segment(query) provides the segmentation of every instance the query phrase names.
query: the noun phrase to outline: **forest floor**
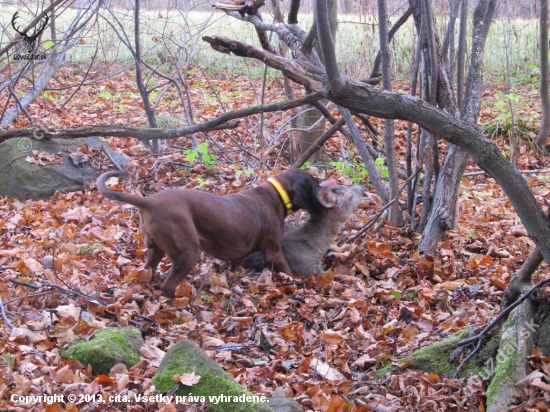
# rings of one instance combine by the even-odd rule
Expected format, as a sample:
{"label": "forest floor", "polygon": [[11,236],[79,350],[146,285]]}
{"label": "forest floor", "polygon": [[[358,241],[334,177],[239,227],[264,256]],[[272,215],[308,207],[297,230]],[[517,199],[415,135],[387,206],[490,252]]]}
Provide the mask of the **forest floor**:
{"label": "forest floor", "polygon": [[[419,234],[410,232],[410,225],[398,229],[384,225],[378,233],[368,232],[352,241],[349,259],[326,258],[330,268],[324,275],[296,279],[266,270],[261,276],[229,270],[227,264],[203,255],[195,271],[178,290],[180,297],[171,300],[159,295],[160,276],[141,271],[145,260],[136,210],[102,198],[93,186],[83,192],[58,194],[48,201],[16,201],[0,198],[0,292],[14,330],[0,325],[0,410],[93,411],[189,410],[192,406],[134,402],[130,404],[82,402],[27,406],[7,401],[10,394],[102,394],[105,400],[111,395],[154,393],[150,383],[162,356],[176,340],[191,339],[252,392],[269,396],[276,390],[296,399],[306,410],[339,411],[461,410],[464,399],[484,410],[486,382],[478,377],[467,381],[397,366],[387,375],[377,379],[375,371],[402,358],[416,348],[437,341],[461,329],[487,324],[498,312],[504,288],[534,247],[502,189],[487,174],[465,176],[460,193],[460,230],[449,232],[433,258],[418,255]],[[241,191],[267,179],[288,163],[275,140],[290,113],[265,115],[267,156],[271,168],[249,168],[258,142],[258,117],[244,119],[237,130],[211,133],[208,153],[215,156],[193,158],[188,138],[179,138],[163,148],[163,156],[152,158],[139,141],[131,138],[108,139],[111,147],[132,157],[132,186],[121,181],[120,189],[151,193],[173,186],[211,191],[221,195]],[[143,112],[132,75],[124,73],[83,86],[72,101],[60,108],[71,91],[49,91],[28,109],[37,127],[75,127],[94,124],[144,125]],[[61,360],[58,352],[77,336],[88,339],[98,327],[131,325],[141,329],[146,342],[140,363],[129,370],[95,377],[85,365]],[[212,80],[218,94],[212,92],[197,70],[189,76],[195,118],[198,122],[214,118],[223,112],[258,103],[259,88],[252,80],[220,74]],[[523,170],[549,170],[550,158],[539,155],[530,140],[534,137],[539,102],[536,81],[525,81],[510,98],[516,118],[517,166]],[[511,156],[509,103],[503,86],[486,89],[480,122],[507,156]],[[335,136],[324,147],[329,161],[309,170],[316,178],[334,178],[343,183],[360,182],[368,186],[368,177],[353,163],[353,148]],[[338,239],[341,244],[357,233],[384,204],[369,186],[363,203],[352,216]],[[549,408],[548,392],[529,386],[517,396],[518,410]],[[540,204],[546,206],[550,174],[542,172],[525,176]],[[45,281],[83,293],[81,297],[42,285],[38,290],[15,284],[10,280],[36,284]],[[275,79],[266,88],[266,102],[285,100],[281,83]],[[406,123],[396,122],[397,150],[404,164]],[[182,112],[175,98],[169,96],[159,105],[158,112]],[[90,149],[87,154],[105,170],[113,167],[103,153]],[[59,84],[76,84],[82,78],[68,69],[59,73]],[[257,344],[261,332],[269,335],[274,348],[267,353]],[[20,116],[14,128],[29,126],[26,117]],[[329,366],[322,372],[314,367],[318,358]],[[48,162],[40,153],[32,153],[29,160]],[[542,265],[535,280],[545,277],[549,267]],[[158,268],[164,273],[171,267],[166,258]],[[472,163],[466,173],[480,171]],[[540,369],[546,376],[547,363]]]}

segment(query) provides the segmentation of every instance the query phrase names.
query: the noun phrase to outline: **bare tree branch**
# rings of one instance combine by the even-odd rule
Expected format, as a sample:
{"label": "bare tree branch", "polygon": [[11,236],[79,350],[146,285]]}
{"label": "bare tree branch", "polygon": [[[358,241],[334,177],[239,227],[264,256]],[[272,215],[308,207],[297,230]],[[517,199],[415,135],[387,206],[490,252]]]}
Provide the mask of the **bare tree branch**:
{"label": "bare tree branch", "polygon": [[204,123],[177,129],[160,129],[101,125],[91,126],[73,129],[49,129],[39,128],[19,129],[0,132],[0,142],[13,138],[20,137],[34,137],[42,139],[59,138],[68,139],[82,137],[94,136],[135,137],[143,141],[155,138],[164,139],[171,139],[196,133],[227,128],[236,128],[236,124],[227,124],[227,122],[234,119],[264,112],[271,112],[292,109],[325,97],[323,92],[316,92],[296,100],[250,107],[226,113],[214,119]]}

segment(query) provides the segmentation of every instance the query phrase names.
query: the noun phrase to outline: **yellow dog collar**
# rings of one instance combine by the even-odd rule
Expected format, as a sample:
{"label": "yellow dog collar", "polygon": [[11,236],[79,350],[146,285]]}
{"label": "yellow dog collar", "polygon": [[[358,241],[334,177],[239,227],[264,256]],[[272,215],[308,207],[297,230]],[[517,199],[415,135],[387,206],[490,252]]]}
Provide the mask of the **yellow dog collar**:
{"label": "yellow dog collar", "polygon": [[273,185],[279,194],[285,206],[286,210],[286,216],[290,215],[291,214],[293,210],[293,206],[287,192],[278,180],[272,177],[267,179],[267,181]]}

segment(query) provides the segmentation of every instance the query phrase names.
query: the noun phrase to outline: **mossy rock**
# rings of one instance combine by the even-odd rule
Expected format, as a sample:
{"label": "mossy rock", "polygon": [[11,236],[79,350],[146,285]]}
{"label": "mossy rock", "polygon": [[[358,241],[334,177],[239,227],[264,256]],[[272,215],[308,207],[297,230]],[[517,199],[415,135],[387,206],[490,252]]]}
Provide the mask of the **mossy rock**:
{"label": "mossy rock", "polygon": [[[445,339],[439,342],[435,342],[414,352],[409,356],[398,361],[400,364],[406,362],[412,362],[411,369],[417,369],[436,374],[441,377],[451,377],[455,372],[459,365],[449,362],[450,355],[458,348],[458,342],[469,337],[470,329],[466,329],[460,331]],[[485,362],[491,355],[495,346],[498,348],[498,342],[491,341],[484,350],[474,356],[468,363],[465,369],[461,371],[459,377],[468,377],[477,374],[483,366]],[[376,375],[379,379],[392,370],[392,366],[389,365],[376,371]]]}
{"label": "mossy rock", "polygon": [[93,372],[97,375],[102,374],[108,374],[110,370],[115,364],[122,363],[129,368],[138,363],[140,359],[140,347],[145,343],[139,330],[129,327],[121,327],[119,328],[109,328],[96,330],[91,340],[85,341],[79,338],[61,352],[61,358],[68,360],[76,360],[84,365],[91,364]]}
{"label": "mossy rock", "polygon": [[272,397],[267,399],[270,407],[276,412],[303,412],[303,410],[300,406],[295,400],[291,398],[281,397]]}
{"label": "mossy rock", "polygon": [[[182,386],[176,391],[175,396],[192,396],[196,399],[210,403],[211,411],[222,412],[302,412],[301,408],[294,400],[287,398],[272,398],[271,403],[268,397],[265,402],[234,402],[240,397],[255,396],[237,382],[220,366],[206,355],[200,348],[190,341],[184,340],[176,343],[165,355],[152,381],[158,391],[166,393],[178,384],[172,377],[177,374],[194,373],[200,377],[199,383],[190,387]],[[214,399],[224,394],[225,401],[216,403],[209,400]]]}
{"label": "mossy rock", "polygon": [[[0,196],[22,200],[32,199],[36,200],[47,199],[57,192],[71,192],[85,189],[101,172],[92,161],[85,162],[77,166],[73,162],[69,155],[80,150],[83,144],[93,147],[102,147],[102,140],[96,137],[74,139],[54,139],[14,138],[0,143]],[[33,156],[33,151],[50,153],[62,156],[63,160],[60,164],[39,165],[26,161],[27,156]],[[103,145],[118,164],[128,163],[128,158],[111,150],[107,145]]]}

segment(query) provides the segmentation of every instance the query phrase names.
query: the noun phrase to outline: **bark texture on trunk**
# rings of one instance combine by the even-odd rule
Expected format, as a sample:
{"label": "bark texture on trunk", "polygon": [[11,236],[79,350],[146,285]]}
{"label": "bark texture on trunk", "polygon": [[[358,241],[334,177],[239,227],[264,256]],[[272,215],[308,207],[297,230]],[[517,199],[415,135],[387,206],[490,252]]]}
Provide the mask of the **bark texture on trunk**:
{"label": "bark texture on trunk", "polygon": [[[299,134],[300,144],[300,154],[305,153],[319,138],[324,132],[326,128],[326,121],[321,112],[311,105],[306,105],[302,110],[298,121],[300,129],[302,129]],[[329,15],[330,32],[334,42],[334,40],[337,30],[337,12],[338,8],[336,2],[334,2]],[[323,154],[320,147],[309,157],[308,162],[313,163]],[[321,51],[318,43],[315,44],[315,49],[318,55],[321,56]],[[329,101],[322,101],[326,105]]]}
{"label": "bark texture on trunk", "polygon": [[538,147],[543,149],[548,139],[550,132],[550,108],[549,85],[549,74],[548,51],[548,0],[540,0],[540,41],[540,92],[542,108],[542,120],[541,127],[537,136],[536,141]]}
{"label": "bark texture on trunk", "polygon": [[[379,37],[380,41],[381,68],[383,89],[387,90],[391,90],[391,72],[390,61],[389,38],[387,27],[387,21],[386,0],[378,0]],[[399,189],[399,185],[397,165],[397,156],[395,144],[395,137],[394,120],[390,119],[384,119],[384,143],[386,151],[386,161],[389,173],[389,199],[395,198]],[[396,227],[403,223],[403,219],[400,215],[399,203],[395,202],[389,207],[387,220],[390,225]]]}
{"label": "bark texture on trunk", "polygon": [[[456,229],[458,220],[457,205],[460,181],[468,161],[467,151],[449,144],[448,152],[442,167],[435,191],[433,203],[419,247],[420,251],[431,255],[435,254],[438,244],[443,238],[446,230]],[[464,120],[472,124],[476,123],[478,118],[481,104],[483,77],[482,72],[483,52],[489,28],[489,24],[496,8],[496,2],[492,0],[480,0],[474,12],[474,29],[472,37],[472,56],[469,68],[463,115]],[[440,106],[445,107],[443,99],[438,99]],[[457,109],[456,104],[452,104],[453,110]]]}

